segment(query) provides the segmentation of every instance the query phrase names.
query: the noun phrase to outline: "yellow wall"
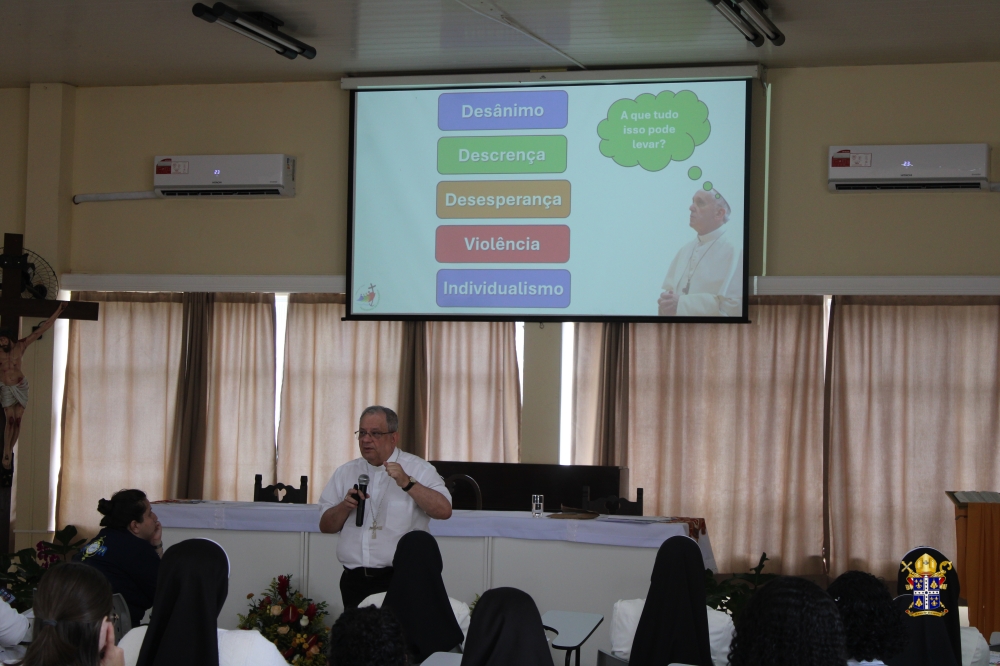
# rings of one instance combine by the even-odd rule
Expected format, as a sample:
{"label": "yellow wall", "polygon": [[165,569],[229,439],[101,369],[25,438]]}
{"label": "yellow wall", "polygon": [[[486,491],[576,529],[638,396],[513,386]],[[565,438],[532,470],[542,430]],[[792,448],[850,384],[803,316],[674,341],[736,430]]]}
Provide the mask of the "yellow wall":
{"label": "yellow wall", "polygon": [[248,200],[150,200],[80,204],[73,209],[71,269],[78,273],[230,274],[345,274],[345,256],[348,131],[348,94],[340,90],[339,82],[308,83],[82,88],[77,91],[73,192],[90,193],[152,190],[154,156],[165,154],[287,153],[297,157],[297,196],[289,199]]}
{"label": "yellow wall", "polygon": [[992,179],[1000,181],[1000,62],[940,65],[780,69],[767,72],[772,88],[771,143],[767,275],[1000,275],[1000,194],[975,192],[830,193],[827,189],[827,151],[829,145],[858,144],[985,143],[992,146]]}
{"label": "yellow wall", "polygon": [[26,165],[27,161],[28,88],[0,89],[0,233],[22,233],[24,229]]}

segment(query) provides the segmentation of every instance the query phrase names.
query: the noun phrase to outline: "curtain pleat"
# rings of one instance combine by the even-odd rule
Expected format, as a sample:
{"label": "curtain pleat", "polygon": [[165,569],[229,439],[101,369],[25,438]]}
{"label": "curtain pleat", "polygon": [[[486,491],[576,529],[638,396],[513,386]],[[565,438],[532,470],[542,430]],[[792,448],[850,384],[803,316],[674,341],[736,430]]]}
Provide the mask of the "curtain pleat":
{"label": "curtain pleat", "polygon": [[512,322],[496,323],[466,322],[426,322],[426,338],[428,387],[427,410],[427,459],[486,462],[518,462],[520,457],[520,392],[515,344],[515,327]]}
{"label": "curtain pleat", "polygon": [[214,293],[184,293],[182,297],[183,307],[183,323],[180,380],[178,384],[177,411],[178,424],[175,428],[174,456],[167,471],[169,486],[173,489],[171,496],[177,498],[202,498],[207,428],[207,404],[209,377],[209,349],[212,336],[212,318],[214,307]]}
{"label": "curtain pleat", "polygon": [[400,439],[399,446],[402,450],[427,459],[427,412],[428,386],[426,340],[426,323],[421,321],[403,321],[402,344],[400,366],[399,393],[396,410],[398,415],[400,432],[408,434]]}
{"label": "curtain pleat", "polygon": [[197,467],[192,465],[192,486],[201,479],[201,497],[207,499],[253,501],[254,474],[262,474],[265,484],[272,483],[275,476],[275,321],[274,294],[251,293],[227,294],[215,294],[208,354],[208,379],[206,408],[206,433],[201,474],[197,474]]}
{"label": "curtain pleat", "polygon": [[895,576],[899,558],[911,548],[927,544],[955,558],[955,512],[945,490],[995,489],[1000,473],[1000,310],[997,298],[851,298],[839,299],[833,338],[835,360],[832,379],[830,480],[831,574],[860,568],[890,579]]}
{"label": "curtain pleat", "polygon": [[[281,396],[281,419],[278,431],[277,480],[297,486],[301,475],[309,476],[309,502],[316,502],[324,486],[338,466],[360,456],[357,442],[353,436],[361,411],[369,405],[378,404],[393,407],[399,395],[403,326],[401,322],[359,321],[342,321],[345,311],[343,294],[291,294],[287,314],[284,371]],[[401,437],[405,442],[413,434],[401,431]]]}
{"label": "curtain pleat", "polygon": [[165,471],[174,459],[174,449],[178,390],[181,362],[184,308],[180,294],[75,292],[72,299],[101,302],[100,321],[70,321],[64,405],[64,424],[56,518],[58,526],[73,524],[85,535],[97,533],[100,517],[96,509],[98,500],[124,488],[141,488],[154,500],[170,497],[172,489]]}

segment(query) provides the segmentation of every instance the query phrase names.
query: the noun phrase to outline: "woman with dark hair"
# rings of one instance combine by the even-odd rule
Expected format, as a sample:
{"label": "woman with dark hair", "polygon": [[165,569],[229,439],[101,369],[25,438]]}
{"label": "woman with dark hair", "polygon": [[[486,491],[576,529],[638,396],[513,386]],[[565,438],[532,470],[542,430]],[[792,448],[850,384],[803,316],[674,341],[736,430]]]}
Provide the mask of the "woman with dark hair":
{"label": "woman with dark hair", "polygon": [[387,609],[380,609],[373,606],[366,606],[362,608],[348,608],[340,616],[331,628],[328,649],[328,666],[405,666],[409,663],[406,647],[406,642],[399,624]]}
{"label": "woman with dark hair", "polygon": [[837,578],[826,591],[837,605],[843,625],[849,666],[884,664],[888,659],[904,650],[907,642],[907,634],[902,612],[894,606],[892,598],[884,582],[869,573],[860,571],[848,571]]}
{"label": "woman with dark hair", "polygon": [[844,637],[839,611],[831,598],[815,584],[800,578],[780,577],[766,584],[754,594],[737,620],[729,658],[729,666],[846,666]]}
{"label": "woman with dark hair", "polygon": [[533,600],[527,593],[517,589],[504,587],[487,590],[479,600],[473,614],[460,666],[553,666],[552,658],[538,609]]}
{"label": "woman with dark hair", "polygon": [[402,628],[410,653],[416,663],[420,663],[433,653],[452,651],[463,642],[464,637],[451,606],[442,578],[443,564],[439,548],[433,536],[423,531],[413,531],[404,535],[398,542],[393,561],[393,576],[383,605],[390,610]]}
{"label": "woman with dark hair", "polygon": [[104,517],[99,524],[104,528],[73,559],[97,569],[110,581],[114,593],[122,594],[129,609],[131,625],[138,626],[146,612],[153,604],[162,547],[162,528],[143,491],[135,489],[117,491],[110,500],[100,498],[97,509]]}
{"label": "woman with dark hair", "polygon": [[216,542],[205,539],[190,539],[174,545],[166,551],[161,564],[150,625],[133,629],[121,641],[128,665],[151,666],[285,666],[286,662],[275,646],[255,630],[219,630],[217,624],[218,616],[228,595],[229,562],[228,555]]}
{"label": "woman with dark hair", "polygon": [[658,664],[681,663],[696,666],[712,666],[705,588],[705,568],[700,548],[694,540],[686,536],[675,536],[666,540],[659,548],[651,576],[651,583],[634,638],[629,663],[635,666]]}
{"label": "woman with dark hair", "polygon": [[93,568],[75,563],[61,563],[52,567],[44,574],[34,595],[34,613],[35,617],[32,641],[18,666],[124,666],[123,650],[115,646],[113,626],[109,619],[112,609],[112,590],[107,580]]}

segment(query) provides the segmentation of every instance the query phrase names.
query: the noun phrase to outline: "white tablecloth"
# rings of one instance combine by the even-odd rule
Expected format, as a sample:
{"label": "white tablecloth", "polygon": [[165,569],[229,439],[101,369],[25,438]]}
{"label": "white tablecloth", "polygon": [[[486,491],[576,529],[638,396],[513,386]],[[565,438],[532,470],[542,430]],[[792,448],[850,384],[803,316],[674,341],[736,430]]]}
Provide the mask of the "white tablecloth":
{"label": "white tablecloth", "polygon": [[[430,533],[436,537],[494,537],[539,540],[551,540],[604,545],[657,548],[670,536],[688,535],[688,524],[652,522],[655,518],[602,517],[589,520],[572,520],[543,518],[532,518],[529,512],[455,510],[452,517],[446,521],[430,520]],[[301,505],[270,503],[205,501],[196,504],[180,503],[156,503],[153,508],[163,526],[169,528],[185,528],[318,533],[319,507],[314,504]],[[698,538],[707,569],[717,569],[707,533]]]}

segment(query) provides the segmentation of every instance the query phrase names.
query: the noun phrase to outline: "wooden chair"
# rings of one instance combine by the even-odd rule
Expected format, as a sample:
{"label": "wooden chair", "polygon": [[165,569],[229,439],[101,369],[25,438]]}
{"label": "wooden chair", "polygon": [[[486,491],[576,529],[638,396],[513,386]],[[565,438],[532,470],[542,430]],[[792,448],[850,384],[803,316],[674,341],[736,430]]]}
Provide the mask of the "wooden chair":
{"label": "wooden chair", "polygon": [[454,505],[458,503],[456,496],[458,481],[463,481],[472,488],[475,498],[474,510],[482,510],[483,503],[481,490],[479,484],[470,476],[466,474],[453,474],[445,479],[445,484],[449,491],[452,495],[454,508],[465,508]]}
{"label": "wooden chair", "polygon": [[308,476],[300,476],[300,488],[296,489],[295,487],[279,483],[262,488],[262,474],[255,475],[254,502],[266,502],[283,503],[306,504],[308,495]]}
{"label": "wooden chair", "polygon": [[582,504],[583,509],[609,515],[620,515],[643,516],[643,489],[638,487],[636,501],[632,501],[612,495],[604,498],[590,500],[590,486],[583,486]]}

